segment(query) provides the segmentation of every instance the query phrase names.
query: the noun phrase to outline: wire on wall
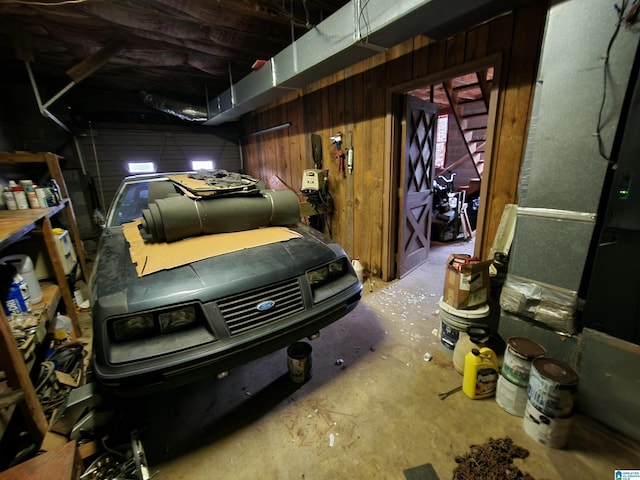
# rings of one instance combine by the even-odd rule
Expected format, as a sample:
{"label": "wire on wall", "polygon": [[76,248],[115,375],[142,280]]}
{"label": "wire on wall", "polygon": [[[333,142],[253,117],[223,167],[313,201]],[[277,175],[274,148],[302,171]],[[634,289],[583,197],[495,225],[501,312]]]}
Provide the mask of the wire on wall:
{"label": "wire on wall", "polygon": [[610,154],[606,153],[606,148],[601,135],[603,111],[606,103],[608,82],[608,78],[610,74],[610,57],[613,45],[623,23],[628,25],[630,20],[625,13],[628,4],[627,0],[623,0],[620,5],[614,3],[614,7],[617,13],[617,20],[615,29],[608,43],[604,60],[603,73],[603,86],[601,103],[599,108],[598,117],[595,135],[597,139],[599,152],[600,156],[608,162],[611,162]]}

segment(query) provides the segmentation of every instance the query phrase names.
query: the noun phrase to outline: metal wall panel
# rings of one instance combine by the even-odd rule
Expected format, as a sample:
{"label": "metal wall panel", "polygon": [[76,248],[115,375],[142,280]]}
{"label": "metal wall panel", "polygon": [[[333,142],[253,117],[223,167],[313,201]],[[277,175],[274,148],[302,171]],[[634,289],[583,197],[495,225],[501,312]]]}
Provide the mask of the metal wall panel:
{"label": "metal wall panel", "polygon": [[113,130],[101,129],[93,131],[93,136],[79,137],[79,142],[87,172],[93,179],[96,186],[103,210],[107,209],[122,179],[129,174],[127,170],[127,162],[144,161],[154,162],[158,172],[182,171],[191,169],[190,161],[199,159],[204,160],[210,159],[214,161],[214,168],[238,171],[241,167],[241,163],[238,144],[233,140],[210,134],[202,134],[187,132],[144,131],[138,130]]}
{"label": "metal wall panel", "polygon": [[[604,58],[617,21],[617,14],[612,1],[592,0],[555,1],[549,11],[542,50],[532,116],[519,185],[519,207],[581,213],[593,214],[595,218],[609,162],[600,157],[595,133],[602,96]],[[578,291],[596,222],[577,223],[562,212],[557,218],[518,218],[510,269],[514,274],[572,290]],[[611,49],[608,87],[602,119],[601,137],[609,153],[618,124],[638,41],[638,33],[622,27]]]}
{"label": "metal wall panel", "polygon": [[573,291],[578,291],[584,270],[586,253],[589,247],[594,228],[594,222],[570,220],[548,217],[524,215],[518,214],[514,238],[510,253],[509,273],[517,276]]}
{"label": "metal wall panel", "polygon": [[[542,87],[536,90],[538,118],[534,119],[535,135],[530,135],[527,149],[532,156],[525,189],[521,188],[519,205],[596,213],[608,162],[600,157],[595,134],[602,95],[604,60],[609,41],[614,31],[617,17],[613,1],[590,0],[555,2],[549,13],[538,76],[538,85]],[[622,27],[614,43],[609,60],[610,70],[606,103],[603,112],[603,125],[601,136],[609,153],[611,148],[638,41],[638,31]]]}

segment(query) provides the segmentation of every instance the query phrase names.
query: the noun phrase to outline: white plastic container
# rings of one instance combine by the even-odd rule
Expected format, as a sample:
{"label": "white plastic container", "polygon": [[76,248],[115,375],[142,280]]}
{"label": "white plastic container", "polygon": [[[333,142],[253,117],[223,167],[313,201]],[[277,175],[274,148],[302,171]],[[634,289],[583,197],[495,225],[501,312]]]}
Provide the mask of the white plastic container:
{"label": "white plastic container", "polygon": [[16,254],[14,255],[6,256],[0,259],[0,263],[9,264],[13,265],[17,271],[23,278],[28,287],[30,300],[31,304],[34,305],[42,300],[42,291],[39,283],[36,277],[32,260],[29,256],[22,254]]}
{"label": "white plastic container", "polygon": [[364,268],[359,259],[356,258],[352,260],[352,265],[355,271],[359,281],[362,283],[364,282]]}
{"label": "white plastic container", "polygon": [[77,339],[75,335],[72,322],[70,318],[64,315],[57,313],[55,320],[54,342],[56,346],[60,346],[69,343],[75,342]]}

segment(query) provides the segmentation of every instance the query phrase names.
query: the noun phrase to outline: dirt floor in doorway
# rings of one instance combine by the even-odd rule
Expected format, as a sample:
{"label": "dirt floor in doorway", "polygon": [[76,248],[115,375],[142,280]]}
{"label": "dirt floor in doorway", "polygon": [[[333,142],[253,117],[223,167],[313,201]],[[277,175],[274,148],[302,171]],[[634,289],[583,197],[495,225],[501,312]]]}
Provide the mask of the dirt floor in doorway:
{"label": "dirt floor in doorway", "polygon": [[380,479],[431,478],[452,479],[457,457],[467,454],[471,446],[506,437],[529,452],[528,458],[514,460],[514,465],[537,480],[568,478],[614,478],[614,469],[640,468],[640,444],[625,438],[582,415],[575,415],[567,448],[555,451],[536,442],[523,430],[522,419],[504,412],[493,399],[471,400],[460,391],[443,400],[438,395],[461,385],[462,377],[453,369],[451,357],[440,344],[438,299],[442,296],[445,261],[449,253],[470,253],[471,243],[462,242],[434,246],[427,263],[402,279],[388,283],[367,280],[363,299],[355,312],[326,328],[313,343],[311,379],[301,386],[289,381],[286,348],[231,372],[229,378],[200,382],[181,389],[126,403],[117,424],[124,431],[139,429],[154,480],[245,479]]}

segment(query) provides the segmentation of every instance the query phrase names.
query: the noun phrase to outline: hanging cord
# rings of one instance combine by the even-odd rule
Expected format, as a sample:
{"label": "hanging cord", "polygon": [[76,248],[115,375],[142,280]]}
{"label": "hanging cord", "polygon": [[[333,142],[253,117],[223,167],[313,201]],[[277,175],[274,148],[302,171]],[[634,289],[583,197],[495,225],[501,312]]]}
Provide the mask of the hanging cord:
{"label": "hanging cord", "polygon": [[601,135],[602,123],[602,118],[607,96],[608,77],[610,73],[610,63],[609,63],[612,47],[622,25],[625,20],[625,11],[627,7],[627,0],[623,0],[620,7],[615,3],[614,8],[616,9],[618,18],[616,23],[616,27],[609,41],[604,59],[603,76],[603,89],[602,98],[599,110],[596,130],[595,135],[597,137],[599,153],[602,158],[611,163],[610,155],[605,152],[605,146]]}
{"label": "hanging cord", "polygon": [[98,161],[97,152],[95,142],[94,135],[91,122],[89,122],[90,134],[92,145],[96,170],[98,178],[98,182],[100,193],[101,200],[103,208],[107,208],[104,197],[104,191],[102,183],[101,173]]}

